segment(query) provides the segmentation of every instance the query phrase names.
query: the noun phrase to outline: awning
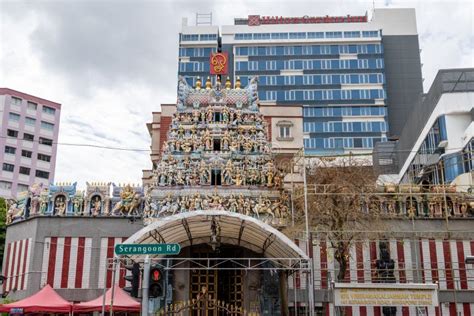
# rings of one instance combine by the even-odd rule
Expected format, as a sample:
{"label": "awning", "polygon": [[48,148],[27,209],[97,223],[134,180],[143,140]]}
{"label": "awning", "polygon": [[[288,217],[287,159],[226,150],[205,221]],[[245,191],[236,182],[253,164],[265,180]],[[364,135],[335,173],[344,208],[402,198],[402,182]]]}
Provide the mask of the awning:
{"label": "awning", "polygon": [[19,301],[13,303],[7,304],[0,306],[0,312],[9,312],[13,309],[21,309],[23,313],[31,312],[36,313],[36,312],[55,313],[67,313],[71,312],[72,304],[64,299],[48,284],[39,291],[31,296]]}
{"label": "awning", "polygon": [[[141,304],[133,299],[123,290],[117,285],[116,285],[114,289],[113,312],[140,312]],[[103,294],[101,296],[93,300],[74,305],[72,310],[75,312],[85,312],[102,311],[103,299]],[[105,305],[106,303],[105,309],[106,313],[110,311],[111,300],[112,294],[112,287],[106,291],[105,298],[106,296]]]}
{"label": "awning", "polygon": [[133,235],[123,242],[129,244],[174,243],[180,244],[182,248],[188,246],[201,244],[210,242],[213,229],[217,232],[217,236],[221,244],[226,244],[244,247],[262,255],[267,258],[298,258],[308,260],[307,255],[292,241],[281,232],[269,225],[255,218],[247,216],[242,214],[225,211],[207,211],[194,211],[157,219]]}

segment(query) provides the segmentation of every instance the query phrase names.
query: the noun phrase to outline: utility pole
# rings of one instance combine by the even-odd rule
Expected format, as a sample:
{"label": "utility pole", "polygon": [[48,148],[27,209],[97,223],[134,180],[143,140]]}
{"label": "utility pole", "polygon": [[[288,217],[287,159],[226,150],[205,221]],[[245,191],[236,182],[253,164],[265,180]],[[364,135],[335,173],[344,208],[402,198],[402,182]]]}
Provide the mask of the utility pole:
{"label": "utility pole", "polygon": [[[309,228],[308,204],[307,195],[307,190],[306,167],[306,161],[304,153],[304,148],[301,153],[301,156],[303,160],[303,167],[304,201],[305,222],[306,237],[306,247],[308,258],[310,253],[310,247],[312,247],[312,241],[310,237]],[[308,282],[308,289],[309,311],[309,315],[314,316],[314,275],[312,258],[309,258],[309,265],[310,271],[309,275],[310,275]]]}
{"label": "utility pole", "polygon": [[142,281],[142,308],[141,315],[143,316],[147,316],[148,314],[149,293],[149,284],[150,264],[150,259],[148,254],[145,258],[144,263],[144,269]]}

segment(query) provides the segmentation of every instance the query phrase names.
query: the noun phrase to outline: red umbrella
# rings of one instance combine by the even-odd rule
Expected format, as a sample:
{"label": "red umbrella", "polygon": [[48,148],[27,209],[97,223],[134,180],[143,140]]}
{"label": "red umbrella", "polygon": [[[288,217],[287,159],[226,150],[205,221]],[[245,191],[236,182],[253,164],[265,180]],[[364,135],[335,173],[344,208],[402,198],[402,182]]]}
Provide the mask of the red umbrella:
{"label": "red umbrella", "polygon": [[[114,292],[113,311],[130,312],[139,312],[141,308],[141,304],[132,298],[123,290],[117,285],[115,285]],[[103,294],[101,296],[93,300],[74,305],[72,310],[75,312],[85,312],[102,311],[103,301]],[[112,292],[112,288],[107,290],[105,297],[105,311],[110,311],[111,300]]]}
{"label": "red umbrella", "polygon": [[72,304],[64,299],[48,284],[39,291],[31,296],[17,302],[7,304],[0,306],[0,312],[9,312],[15,308],[22,309],[22,313],[31,312],[48,312],[67,313],[71,312],[72,308]]}

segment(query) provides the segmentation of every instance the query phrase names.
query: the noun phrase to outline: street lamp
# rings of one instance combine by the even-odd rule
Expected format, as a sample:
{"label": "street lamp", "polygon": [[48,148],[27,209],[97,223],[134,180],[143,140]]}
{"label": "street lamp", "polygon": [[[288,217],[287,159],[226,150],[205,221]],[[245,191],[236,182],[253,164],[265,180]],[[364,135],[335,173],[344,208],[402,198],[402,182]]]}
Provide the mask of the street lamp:
{"label": "street lamp", "polygon": [[474,264],[474,256],[466,256],[465,260],[465,264]]}

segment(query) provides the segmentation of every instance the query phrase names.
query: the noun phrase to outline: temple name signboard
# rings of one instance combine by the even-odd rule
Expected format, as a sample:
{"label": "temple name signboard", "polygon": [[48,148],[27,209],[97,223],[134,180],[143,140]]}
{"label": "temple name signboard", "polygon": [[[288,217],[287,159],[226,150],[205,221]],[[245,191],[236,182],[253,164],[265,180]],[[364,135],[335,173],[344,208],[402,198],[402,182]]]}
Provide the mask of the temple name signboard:
{"label": "temple name signboard", "polygon": [[410,306],[414,307],[419,306],[428,306],[433,307],[439,305],[438,296],[438,286],[435,284],[389,284],[369,283],[365,284],[335,283],[334,288],[334,301],[336,306]]}

